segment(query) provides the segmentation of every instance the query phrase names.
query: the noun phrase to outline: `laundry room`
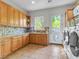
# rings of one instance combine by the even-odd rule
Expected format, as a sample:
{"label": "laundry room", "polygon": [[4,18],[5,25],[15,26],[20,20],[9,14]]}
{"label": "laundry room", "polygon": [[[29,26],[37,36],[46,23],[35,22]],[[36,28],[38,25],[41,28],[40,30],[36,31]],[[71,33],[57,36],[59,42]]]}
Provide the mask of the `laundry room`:
{"label": "laundry room", "polygon": [[0,59],[79,59],[79,1],[77,0],[0,0]]}

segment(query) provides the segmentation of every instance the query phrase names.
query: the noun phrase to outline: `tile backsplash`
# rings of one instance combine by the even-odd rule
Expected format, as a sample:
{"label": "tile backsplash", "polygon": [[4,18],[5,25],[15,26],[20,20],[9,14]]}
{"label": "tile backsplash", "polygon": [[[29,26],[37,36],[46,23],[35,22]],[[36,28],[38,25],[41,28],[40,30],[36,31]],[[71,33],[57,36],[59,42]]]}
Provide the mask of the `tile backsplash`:
{"label": "tile backsplash", "polygon": [[27,29],[23,28],[19,28],[11,27],[0,27],[0,36],[13,35],[21,35],[27,32]]}

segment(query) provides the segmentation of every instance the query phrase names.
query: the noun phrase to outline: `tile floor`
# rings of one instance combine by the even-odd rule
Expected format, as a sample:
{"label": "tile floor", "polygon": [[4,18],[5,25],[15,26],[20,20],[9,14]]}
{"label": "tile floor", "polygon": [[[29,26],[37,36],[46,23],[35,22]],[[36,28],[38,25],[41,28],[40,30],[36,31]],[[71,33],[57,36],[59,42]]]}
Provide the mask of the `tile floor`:
{"label": "tile floor", "polygon": [[62,46],[58,45],[51,45],[47,46],[35,45],[31,44],[17,51],[11,55],[4,59],[67,59],[67,58],[66,54],[65,54]]}

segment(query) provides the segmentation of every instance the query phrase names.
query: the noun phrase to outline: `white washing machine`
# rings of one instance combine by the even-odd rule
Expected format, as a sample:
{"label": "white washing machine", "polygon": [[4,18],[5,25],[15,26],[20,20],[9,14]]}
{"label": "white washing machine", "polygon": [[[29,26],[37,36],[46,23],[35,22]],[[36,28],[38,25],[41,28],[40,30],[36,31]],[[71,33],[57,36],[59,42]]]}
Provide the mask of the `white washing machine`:
{"label": "white washing machine", "polygon": [[[69,59],[79,59],[79,56],[76,56],[73,54],[71,46],[69,42],[70,37],[71,33],[76,32],[78,35],[79,37],[79,32],[76,28],[75,30],[75,27],[70,27],[70,29],[69,27],[67,31],[69,31],[69,37],[67,36],[66,36],[63,44],[64,46],[64,50],[67,55]],[[77,50],[77,54],[79,52],[78,49],[79,48],[74,48]]]}

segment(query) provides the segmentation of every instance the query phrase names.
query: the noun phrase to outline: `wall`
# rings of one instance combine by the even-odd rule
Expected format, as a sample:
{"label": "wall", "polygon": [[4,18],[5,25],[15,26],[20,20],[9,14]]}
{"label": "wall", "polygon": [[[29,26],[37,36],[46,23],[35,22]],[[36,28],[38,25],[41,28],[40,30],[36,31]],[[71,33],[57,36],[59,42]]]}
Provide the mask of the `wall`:
{"label": "wall", "polygon": [[45,22],[44,24],[46,24],[43,26],[47,27],[45,26],[49,27],[50,25],[51,16],[61,15],[61,20],[64,27],[65,14],[65,12],[67,8],[70,8],[74,5],[67,5],[65,6],[58,7],[47,9],[39,10],[35,11],[31,11],[30,14],[32,18],[32,22],[31,20],[32,24],[31,26],[33,26],[34,20],[33,21],[35,15],[36,16],[44,16]]}
{"label": "wall", "polygon": [[[31,22],[31,26],[34,27],[34,16],[44,16],[44,21],[45,19],[44,26],[45,27],[49,27],[49,31],[52,27],[51,26],[51,16],[52,16],[60,15],[61,17],[61,28],[60,29],[62,33],[65,25],[65,13],[66,9],[71,8],[74,6],[72,5],[64,5],[66,6],[61,6],[48,9],[39,10],[35,11],[31,11],[30,14],[32,18]],[[49,32],[49,35],[51,35],[51,32]],[[40,5],[40,7],[41,7],[41,6]],[[62,37],[63,37],[63,36],[62,35]]]}

